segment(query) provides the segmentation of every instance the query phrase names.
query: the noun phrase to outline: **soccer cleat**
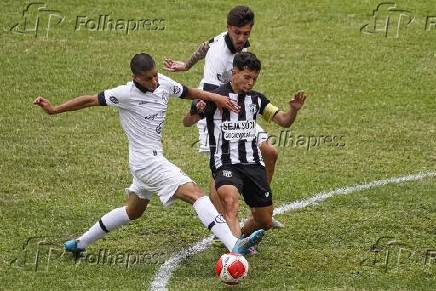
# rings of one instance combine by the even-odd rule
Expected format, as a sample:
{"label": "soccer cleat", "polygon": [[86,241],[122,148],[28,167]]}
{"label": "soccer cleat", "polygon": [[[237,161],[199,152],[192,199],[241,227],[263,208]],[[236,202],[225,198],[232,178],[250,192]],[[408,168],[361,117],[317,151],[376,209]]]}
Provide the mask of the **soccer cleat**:
{"label": "soccer cleat", "polygon": [[77,255],[85,251],[85,249],[78,248],[78,240],[69,240],[64,243],[64,249],[68,252],[70,252],[76,255]]}
{"label": "soccer cleat", "polygon": [[275,229],[281,229],[285,227],[284,224],[277,220],[273,217],[272,220],[272,228]]}
{"label": "soccer cleat", "polygon": [[261,240],[265,233],[266,232],[262,229],[255,231],[247,238],[238,239],[238,240],[232,250],[232,252],[240,254],[244,256],[248,254],[250,248],[258,244]]}

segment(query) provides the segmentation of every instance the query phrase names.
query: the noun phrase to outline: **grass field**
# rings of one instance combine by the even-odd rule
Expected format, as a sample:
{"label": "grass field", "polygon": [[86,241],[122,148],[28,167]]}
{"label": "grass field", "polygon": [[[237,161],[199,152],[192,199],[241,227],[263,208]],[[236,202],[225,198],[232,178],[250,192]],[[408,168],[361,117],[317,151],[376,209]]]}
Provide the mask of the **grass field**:
{"label": "grass field", "polygon": [[[43,21],[38,35],[14,33],[9,30],[16,23],[23,23],[22,12],[28,1],[3,1],[1,14],[0,103],[0,210],[1,223],[0,258],[0,289],[148,289],[160,263],[209,234],[200,223],[191,207],[181,202],[165,210],[155,196],[143,218],[111,234],[88,249],[89,254],[98,254],[101,250],[122,255],[116,264],[94,262],[95,256],[79,263],[61,252],[62,242],[80,234],[105,213],[125,203],[124,188],[130,184],[127,141],[120,127],[117,112],[107,108],[96,108],[50,117],[31,104],[34,98],[41,95],[56,103],[84,94],[93,94],[126,82],[130,79],[129,62],[135,52],[151,53],[160,64],[165,56],[186,59],[200,43],[225,30],[225,18],[228,11],[240,1],[123,1],[107,0],[94,2],[81,1],[45,1],[48,7],[65,19],[58,25],[54,16],[47,37]],[[387,37],[382,33],[361,33],[359,28],[374,21],[373,13],[380,1],[291,1],[279,0],[246,2],[256,13],[256,23],[249,41],[264,66],[256,87],[284,110],[293,91],[304,89],[310,97],[291,129],[293,137],[303,136],[305,144],[278,146],[280,155],[272,186],[276,206],[309,197],[319,192],[380,179],[436,171],[436,26],[436,16],[436,6],[433,1],[397,1],[397,7],[416,17],[409,25],[390,26]],[[320,204],[277,216],[287,227],[282,230],[269,232],[259,247],[259,254],[249,258],[250,274],[238,287],[250,289],[397,289],[434,290],[436,283],[436,180],[434,176],[412,182],[389,185],[332,198]],[[171,100],[164,132],[165,155],[206,189],[209,178],[208,160],[196,152],[196,129],[183,127],[180,120],[191,104],[186,101]],[[224,287],[214,276],[214,263],[225,249],[213,247],[184,261],[171,278],[168,289],[215,289]],[[93,19],[106,14],[115,19],[160,18],[165,29],[157,31],[92,31],[82,28],[75,32],[77,16]],[[202,75],[202,62],[187,73],[168,75],[189,86],[196,87]],[[307,149],[308,136],[342,136],[343,146],[332,146],[324,143]],[[122,261],[125,254],[142,254],[145,261],[128,267]],[[271,134],[280,135],[280,129],[273,124],[260,123]],[[380,248],[370,248],[380,240]],[[35,257],[37,253],[41,256],[35,265]],[[399,12],[392,12],[393,20]]]}

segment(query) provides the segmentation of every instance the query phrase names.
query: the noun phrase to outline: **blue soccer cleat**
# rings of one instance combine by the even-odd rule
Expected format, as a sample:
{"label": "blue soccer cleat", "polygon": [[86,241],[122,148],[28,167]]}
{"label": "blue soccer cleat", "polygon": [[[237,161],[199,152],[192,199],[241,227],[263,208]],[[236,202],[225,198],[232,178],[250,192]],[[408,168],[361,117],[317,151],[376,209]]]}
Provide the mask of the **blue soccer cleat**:
{"label": "blue soccer cleat", "polygon": [[84,249],[78,248],[78,240],[69,240],[64,243],[64,249],[68,252],[70,252],[76,255],[78,255],[86,250]]}
{"label": "blue soccer cleat", "polygon": [[250,248],[253,247],[258,244],[261,240],[265,233],[265,230],[261,229],[260,230],[254,231],[249,237],[245,238],[238,239],[238,240],[232,250],[232,252],[240,254],[244,256],[250,253]]}

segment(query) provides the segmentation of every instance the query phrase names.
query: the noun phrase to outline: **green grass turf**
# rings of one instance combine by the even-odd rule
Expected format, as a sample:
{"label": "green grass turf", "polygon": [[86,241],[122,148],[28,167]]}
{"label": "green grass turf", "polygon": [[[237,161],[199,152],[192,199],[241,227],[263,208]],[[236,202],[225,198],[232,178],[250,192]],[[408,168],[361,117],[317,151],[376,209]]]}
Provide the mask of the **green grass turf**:
{"label": "green grass turf", "polygon": [[[0,104],[0,161],[0,231],[0,286],[5,289],[147,289],[159,262],[208,234],[188,205],[179,202],[171,209],[164,209],[155,196],[143,218],[111,235],[89,248],[89,252],[96,253],[101,249],[123,253],[144,254],[148,262],[133,266],[85,263],[77,264],[68,256],[58,256],[48,265],[42,262],[38,271],[32,270],[32,263],[24,264],[23,245],[29,237],[47,237],[56,251],[64,240],[79,235],[107,211],[124,203],[123,188],[129,184],[127,141],[120,127],[116,111],[106,108],[94,108],[53,117],[46,116],[30,103],[39,94],[57,103],[82,94],[91,94],[127,82],[130,77],[128,64],[133,54],[142,51],[152,54],[159,65],[165,56],[186,59],[198,44],[225,30],[225,18],[228,10],[240,2],[196,1],[47,1],[49,8],[59,10],[66,20],[49,32],[49,38],[13,34],[7,30],[18,21],[25,2],[4,0],[1,13]],[[291,129],[292,136],[343,136],[344,147],[321,145],[308,150],[306,145],[279,147],[280,155],[272,186],[276,205],[308,197],[317,192],[357,183],[436,169],[436,53],[435,49],[436,29],[425,31],[425,18],[436,14],[436,6],[430,1],[397,1],[399,8],[410,10],[417,19],[407,29],[401,29],[399,38],[360,34],[359,28],[368,22],[379,1],[252,1],[248,3],[256,13],[256,23],[251,36],[252,49],[262,61],[263,69],[255,87],[285,110],[291,93],[303,88],[310,96]],[[250,275],[239,287],[251,288],[340,289],[434,289],[436,281],[435,264],[424,265],[422,251],[435,248],[436,185],[434,177],[412,183],[387,186],[331,199],[320,205],[278,216],[287,225],[286,229],[269,233],[260,247],[260,254],[250,259]],[[206,159],[190,146],[197,138],[196,129],[182,127],[181,120],[190,102],[173,100],[170,104],[164,134],[165,155],[205,188],[210,177]],[[169,289],[214,289],[224,287],[213,276],[213,265],[224,249],[212,248],[184,263],[170,281]],[[110,14],[113,19],[165,18],[166,30],[134,32],[127,35],[121,32],[74,31],[76,16],[95,18],[102,14]],[[368,251],[378,238],[388,236],[409,245],[417,254],[399,265],[361,262],[375,255]],[[202,63],[187,73],[168,75],[194,88],[201,78]],[[280,129],[274,125],[260,122],[271,134],[279,135]],[[24,248],[34,255],[36,238]]]}

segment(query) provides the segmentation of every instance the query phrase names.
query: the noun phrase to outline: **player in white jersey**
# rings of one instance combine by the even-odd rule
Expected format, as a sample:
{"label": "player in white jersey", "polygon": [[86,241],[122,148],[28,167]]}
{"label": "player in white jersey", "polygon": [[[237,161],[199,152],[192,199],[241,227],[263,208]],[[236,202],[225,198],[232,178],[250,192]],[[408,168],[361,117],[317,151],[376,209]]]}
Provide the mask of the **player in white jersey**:
{"label": "player in white jersey", "polygon": [[[248,40],[254,23],[254,13],[248,6],[236,6],[227,14],[227,31],[220,34],[209,41],[202,43],[199,47],[193,54],[190,59],[185,62],[169,59],[165,59],[164,65],[164,69],[175,72],[182,71],[187,71],[200,60],[205,58],[203,77],[200,83],[199,88],[209,91],[212,91],[220,86],[229,82],[231,78],[233,65],[233,59],[236,53],[246,51],[250,45]],[[256,123],[256,127],[259,147],[264,160],[269,184],[271,183],[274,172],[276,162],[278,158],[278,150],[269,142],[267,133]],[[209,153],[208,137],[205,119],[200,119],[197,123],[199,135],[199,152]],[[212,183],[210,188],[211,194],[211,199],[219,211],[220,209],[219,202],[216,198],[216,194]],[[282,228],[283,224],[274,219],[273,224],[275,228]],[[184,123],[186,127],[195,124],[189,121],[189,114]]]}
{"label": "player in white jersey", "polygon": [[164,206],[169,206],[178,198],[193,205],[201,222],[218,237],[230,251],[247,254],[249,248],[258,243],[263,235],[263,229],[247,239],[239,239],[232,234],[227,224],[206,195],[187,175],[163,156],[161,138],[169,98],[174,97],[192,99],[197,98],[214,102],[218,107],[238,112],[239,108],[237,104],[226,97],[196,89],[188,88],[163,75],[158,73],[153,59],[150,55],[142,53],[134,56],[131,61],[130,65],[133,75],[133,80],[125,85],[103,91],[96,95],[77,97],[54,107],[46,98],[39,97],[34,100],[34,104],[40,106],[47,114],[56,114],[68,111],[73,111],[92,106],[112,106],[118,108],[121,125],[127,136],[129,143],[129,165],[133,180],[127,191],[129,195],[127,205],[113,210],[106,214],[86,232],[79,238],[67,241],[64,246],[66,250],[80,255],[88,245],[104,236],[109,232],[140,217],[145,210],[150,200],[152,193],[157,193]]}

